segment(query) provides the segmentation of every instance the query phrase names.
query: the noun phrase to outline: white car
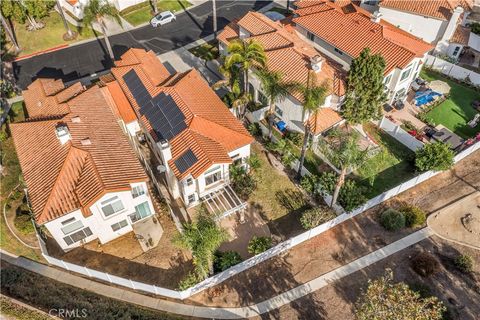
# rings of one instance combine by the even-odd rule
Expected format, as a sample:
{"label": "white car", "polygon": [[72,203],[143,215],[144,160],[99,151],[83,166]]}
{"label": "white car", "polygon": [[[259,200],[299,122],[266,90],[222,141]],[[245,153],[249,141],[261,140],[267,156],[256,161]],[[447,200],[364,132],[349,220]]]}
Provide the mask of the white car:
{"label": "white car", "polygon": [[163,25],[176,20],[176,16],[170,11],[166,11],[161,13],[160,13],[154,17],[150,20],[150,25],[151,23],[152,27],[157,27],[161,25]]}

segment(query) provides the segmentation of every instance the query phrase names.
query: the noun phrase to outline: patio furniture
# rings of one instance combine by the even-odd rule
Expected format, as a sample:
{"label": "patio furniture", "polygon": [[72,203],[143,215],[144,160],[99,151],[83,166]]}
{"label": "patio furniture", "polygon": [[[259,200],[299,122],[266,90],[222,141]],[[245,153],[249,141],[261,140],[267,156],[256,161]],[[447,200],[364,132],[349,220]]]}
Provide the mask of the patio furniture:
{"label": "patio furniture", "polygon": [[469,121],[468,124],[471,128],[475,128],[478,124],[480,121],[480,113],[477,113],[472,120]]}
{"label": "patio furniture", "polygon": [[[450,148],[454,150],[458,148],[462,145],[464,140],[454,133],[442,125],[438,125],[434,130],[433,135],[431,135],[431,138],[437,141],[440,141],[449,144]],[[429,136],[428,134],[425,135]]]}
{"label": "patio furniture", "polygon": [[402,110],[405,106],[404,102],[400,100],[396,100],[394,103],[394,106],[396,110]]}
{"label": "patio furniture", "polygon": [[448,94],[450,91],[450,85],[444,81],[438,80],[433,80],[429,85],[429,86],[431,90],[441,94]]}

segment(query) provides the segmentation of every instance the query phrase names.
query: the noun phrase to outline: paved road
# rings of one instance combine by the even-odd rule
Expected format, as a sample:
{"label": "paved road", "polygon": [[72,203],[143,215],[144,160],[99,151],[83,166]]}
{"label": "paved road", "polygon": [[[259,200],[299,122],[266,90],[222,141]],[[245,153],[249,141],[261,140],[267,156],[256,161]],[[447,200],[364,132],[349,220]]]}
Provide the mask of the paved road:
{"label": "paved road", "polygon": [[[75,46],[23,60],[14,63],[14,71],[18,86],[23,89],[27,86],[37,77],[48,77],[61,78],[67,82],[109,69],[112,65],[102,39]],[[178,15],[177,21],[155,29],[148,26],[111,36],[110,39],[116,59],[130,47],[150,49],[159,54],[181,47],[213,33],[212,7],[211,2],[206,2]],[[272,1],[233,0],[217,0],[218,29],[220,29],[234,19],[242,16],[250,10],[258,10]]]}

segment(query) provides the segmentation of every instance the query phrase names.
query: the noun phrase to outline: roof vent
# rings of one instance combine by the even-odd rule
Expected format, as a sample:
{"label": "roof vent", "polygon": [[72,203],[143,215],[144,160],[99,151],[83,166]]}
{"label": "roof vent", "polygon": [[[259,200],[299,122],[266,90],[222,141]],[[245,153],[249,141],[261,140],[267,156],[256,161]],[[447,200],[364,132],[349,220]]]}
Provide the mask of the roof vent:
{"label": "roof vent", "polygon": [[82,145],[90,145],[92,144],[90,139],[88,138],[84,138],[86,139],[83,139],[80,141]]}
{"label": "roof vent", "polygon": [[372,22],[379,23],[381,19],[381,18],[383,15],[379,11],[375,11],[372,16],[371,19]]}
{"label": "roof vent", "polygon": [[72,121],[72,123],[80,123],[81,121],[80,117],[78,116],[76,116],[71,119]]}
{"label": "roof vent", "polygon": [[56,132],[56,135],[62,145],[64,144],[71,139],[71,137],[68,128],[66,124],[60,124],[55,127]]}
{"label": "roof vent", "polygon": [[311,67],[314,72],[317,73],[321,71],[324,60],[320,55],[313,56],[310,60]]}

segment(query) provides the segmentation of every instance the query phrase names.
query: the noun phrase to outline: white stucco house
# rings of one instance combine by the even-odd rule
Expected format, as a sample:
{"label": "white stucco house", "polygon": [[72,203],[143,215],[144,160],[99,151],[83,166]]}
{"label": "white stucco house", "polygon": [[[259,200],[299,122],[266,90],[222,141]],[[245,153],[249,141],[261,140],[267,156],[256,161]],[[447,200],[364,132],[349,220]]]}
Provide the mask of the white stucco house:
{"label": "white stucco house", "polygon": [[440,54],[448,55],[451,59],[458,59],[464,48],[469,46],[470,31],[467,26],[469,22],[469,17],[474,5],[472,0],[442,0],[430,1],[426,0],[412,1],[392,0],[372,1],[362,0],[361,6],[377,12],[383,19],[404,30],[435,46],[435,51]]}
{"label": "white stucco house", "polygon": [[79,82],[65,89],[62,80],[44,79],[37,79],[23,92],[26,110],[29,116],[28,121],[11,125],[13,139],[27,187],[27,195],[36,224],[45,228],[63,250],[67,251],[96,239],[102,244],[106,243],[132,231],[136,234],[135,227],[137,223],[152,223],[156,234],[142,234],[142,247],[145,251],[156,245],[163,231],[159,223],[154,219],[155,212],[148,186],[148,177],[118,124],[114,111],[117,107],[113,103],[109,91],[96,85],[86,90]]}
{"label": "white stucco house", "polygon": [[244,208],[246,204],[239,199],[230,186],[229,168],[233,163],[247,168],[247,160],[250,155],[250,145],[254,140],[241,123],[232,114],[225,105],[196,70],[171,74],[152,51],[147,52],[142,49],[130,49],[115,64],[112,73],[122,89],[117,95],[124,95],[133,109],[137,119],[138,126],[131,133],[144,137],[159,164],[157,169],[164,173],[168,188],[173,198],[181,200],[186,207],[193,207],[204,201],[221,198],[224,205],[228,198],[227,210],[220,206],[221,213],[231,213],[239,209]]}

